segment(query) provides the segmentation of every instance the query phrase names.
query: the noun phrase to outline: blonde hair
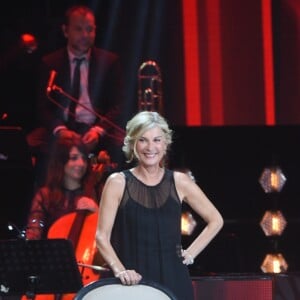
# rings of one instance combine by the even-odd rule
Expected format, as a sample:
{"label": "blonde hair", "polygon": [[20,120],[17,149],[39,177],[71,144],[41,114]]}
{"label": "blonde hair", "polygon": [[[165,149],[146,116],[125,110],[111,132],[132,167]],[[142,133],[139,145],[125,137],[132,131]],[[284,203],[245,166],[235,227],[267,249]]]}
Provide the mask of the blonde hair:
{"label": "blonde hair", "polygon": [[144,133],[146,131],[155,127],[159,127],[164,134],[165,142],[166,140],[167,149],[169,148],[172,142],[172,131],[169,127],[167,122],[159,113],[151,111],[141,111],[135,115],[132,119],[127,122],[126,129],[126,134],[123,145],[122,149],[127,159],[128,164],[137,158],[136,151],[136,145],[137,141]]}

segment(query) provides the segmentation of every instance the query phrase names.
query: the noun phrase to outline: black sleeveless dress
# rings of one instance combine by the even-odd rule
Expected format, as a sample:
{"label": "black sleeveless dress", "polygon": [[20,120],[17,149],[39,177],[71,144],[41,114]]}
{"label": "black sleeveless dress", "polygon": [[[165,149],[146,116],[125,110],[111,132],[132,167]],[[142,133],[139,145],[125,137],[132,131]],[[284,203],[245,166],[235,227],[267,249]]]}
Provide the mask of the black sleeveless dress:
{"label": "black sleeveless dress", "polygon": [[127,269],[134,269],[142,275],[144,280],[149,280],[160,283],[167,288],[177,296],[178,300],[194,300],[192,283],[187,266],[182,263],[181,252],[181,203],[175,188],[175,184],[173,175],[173,171],[166,169],[163,177],[160,183],[154,186],[147,186],[136,178],[129,170],[125,170],[126,184],[124,192],[116,218],[112,233],[112,244],[116,252],[126,268]]}

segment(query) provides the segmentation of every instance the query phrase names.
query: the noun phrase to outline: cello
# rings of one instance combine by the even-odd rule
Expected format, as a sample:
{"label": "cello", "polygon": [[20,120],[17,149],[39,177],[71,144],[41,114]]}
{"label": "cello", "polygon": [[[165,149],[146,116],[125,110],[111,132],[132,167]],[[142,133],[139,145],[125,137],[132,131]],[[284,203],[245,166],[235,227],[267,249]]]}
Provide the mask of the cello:
{"label": "cello", "polygon": [[[48,238],[66,238],[72,241],[76,259],[81,276],[83,285],[85,285],[93,281],[100,279],[101,272],[96,269],[105,271],[106,269],[102,267],[105,263],[96,247],[95,238],[98,214],[97,212],[90,212],[86,210],[81,210],[81,211],[70,213],[57,220],[50,228],[48,234]],[[98,268],[93,268],[93,266],[98,266]]]}
{"label": "cello", "polygon": [[[102,266],[105,264],[105,263],[96,246],[95,236],[98,217],[98,212],[92,212],[88,210],[77,210],[61,217],[54,222],[49,229],[47,235],[47,239],[59,239],[57,238],[69,239],[72,243],[74,250],[75,256],[82,279],[83,286],[100,279],[102,273],[110,270]],[[87,195],[92,195],[95,188],[100,189],[100,194],[102,187],[98,185],[103,183],[103,179],[108,167],[115,168],[115,165],[110,163],[110,158],[106,151],[100,151],[97,158],[93,157],[92,165],[92,171],[86,183],[86,187]],[[38,300],[70,300],[74,298],[75,294],[60,294],[58,295],[52,294],[38,295],[34,297]],[[25,300],[26,296],[24,296],[22,300]]]}

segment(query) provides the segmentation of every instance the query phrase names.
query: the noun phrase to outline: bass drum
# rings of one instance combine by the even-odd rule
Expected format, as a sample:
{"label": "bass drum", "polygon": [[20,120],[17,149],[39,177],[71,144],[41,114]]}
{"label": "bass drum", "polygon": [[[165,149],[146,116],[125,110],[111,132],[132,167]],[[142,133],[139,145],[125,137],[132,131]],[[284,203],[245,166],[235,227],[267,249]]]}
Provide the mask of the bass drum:
{"label": "bass drum", "polygon": [[130,286],[122,285],[119,279],[115,278],[105,278],[98,281],[89,284],[82,288],[76,295],[75,300],[121,300],[142,300],[175,300],[177,299],[173,293],[169,290],[160,284],[150,281],[142,280],[139,284]]}

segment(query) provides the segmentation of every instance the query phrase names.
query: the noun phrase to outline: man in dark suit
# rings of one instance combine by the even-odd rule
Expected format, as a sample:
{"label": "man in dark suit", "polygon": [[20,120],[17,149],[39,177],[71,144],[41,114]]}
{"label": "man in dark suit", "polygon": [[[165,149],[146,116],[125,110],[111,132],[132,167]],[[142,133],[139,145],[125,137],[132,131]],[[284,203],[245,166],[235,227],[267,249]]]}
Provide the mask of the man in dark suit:
{"label": "man in dark suit", "polygon": [[[116,147],[120,148],[123,139],[120,121],[120,116],[122,96],[122,78],[119,57],[114,53],[95,47],[96,26],[94,12],[86,6],[78,5],[69,8],[66,12],[65,22],[61,27],[68,44],[65,47],[43,57],[40,72],[40,87],[38,97],[38,116],[43,126],[37,129],[28,136],[28,143],[32,149],[44,147],[46,153],[49,148],[49,142],[58,137],[67,138],[75,134],[81,136],[84,143],[89,147],[90,151],[94,152],[102,148],[113,152]],[[76,78],[79,71],[80,80]]]}

